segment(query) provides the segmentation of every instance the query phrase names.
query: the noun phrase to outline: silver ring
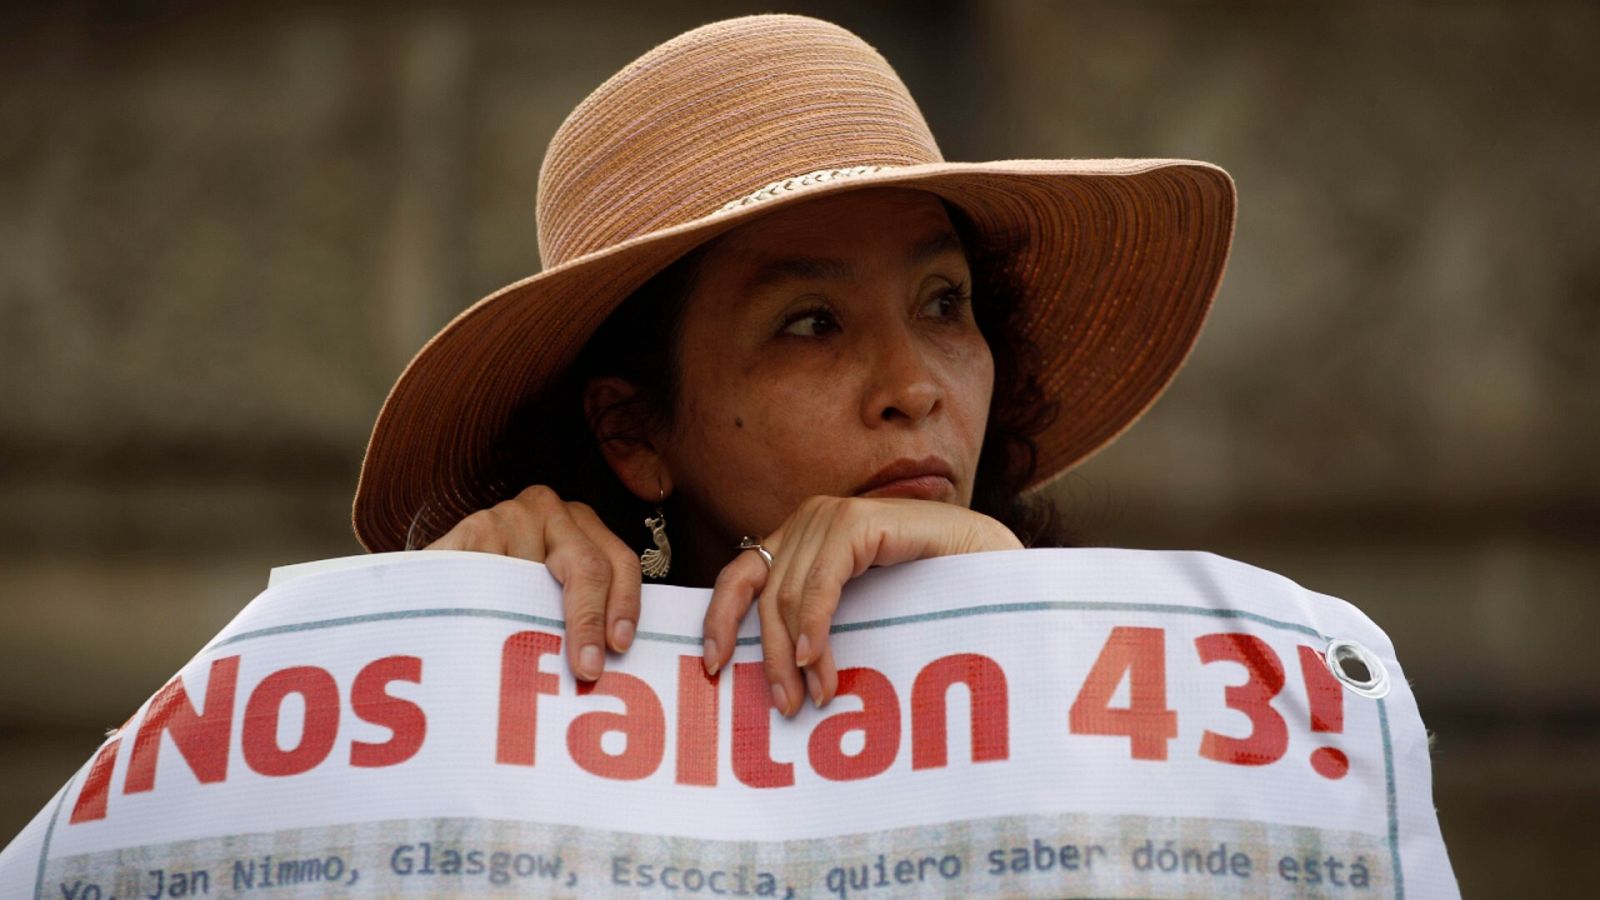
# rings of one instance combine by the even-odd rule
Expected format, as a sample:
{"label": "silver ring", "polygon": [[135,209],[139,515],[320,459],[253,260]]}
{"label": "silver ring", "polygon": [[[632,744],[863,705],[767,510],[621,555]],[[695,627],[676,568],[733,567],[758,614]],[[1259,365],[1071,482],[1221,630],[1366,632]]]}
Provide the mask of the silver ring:
{"label": "silver ring", "polygon": [[740,550],[755,550],[760,556],[766,564],[769,570],[772,568],[773,562],[772,554],[762,545],[759,539],[749,536],[743,536],[738,545]]}

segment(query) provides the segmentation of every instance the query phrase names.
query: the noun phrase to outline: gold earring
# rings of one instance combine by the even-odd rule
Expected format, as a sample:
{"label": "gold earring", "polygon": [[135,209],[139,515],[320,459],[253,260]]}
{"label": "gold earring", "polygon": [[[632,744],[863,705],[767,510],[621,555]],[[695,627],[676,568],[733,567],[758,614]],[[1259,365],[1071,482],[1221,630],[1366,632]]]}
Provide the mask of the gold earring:
{"label": "gold earring", "polygon": [[[671,560],[671,545],[666,533],[664,512],[658,502],[655,516],[644,518],[644,526],[650,530],[656,548],[646,550],[641,554],[640,561],[643,574],[648,577],[658,579],[663,578],[669,571]],[[664,501],[664,491],[660,499]]]}

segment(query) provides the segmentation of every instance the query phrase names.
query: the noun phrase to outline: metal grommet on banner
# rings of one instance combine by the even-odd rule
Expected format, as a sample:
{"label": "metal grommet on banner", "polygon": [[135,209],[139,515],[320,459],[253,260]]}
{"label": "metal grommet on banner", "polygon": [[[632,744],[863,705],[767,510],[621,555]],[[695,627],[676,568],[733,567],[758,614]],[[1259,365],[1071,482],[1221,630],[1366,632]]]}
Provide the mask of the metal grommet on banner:
{"label": "metal grommet on banner", "polygon": [[1329,642],[1324,654],[1325,661],[1336,679],[1357,694],[1374,699],[1382,698],[1388,694],[1391,686],[1388,672],[1379,658],[1366,647],[1354,641],[1343,639],[1336,639]]}

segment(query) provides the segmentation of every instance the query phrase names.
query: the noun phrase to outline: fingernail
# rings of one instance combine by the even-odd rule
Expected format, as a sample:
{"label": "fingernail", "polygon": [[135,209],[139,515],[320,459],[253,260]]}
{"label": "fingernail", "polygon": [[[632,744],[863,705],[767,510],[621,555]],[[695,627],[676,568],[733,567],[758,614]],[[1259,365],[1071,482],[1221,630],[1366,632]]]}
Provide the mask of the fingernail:
{"label": "fingernail", "polygon": [[772,693],[774,704],[781,713],[787,715],[787,697],[783,686],[777,682],[772,685]]}
{"label": "fingernail", "polygon": [[810,649],[810,643],[808,635],[802,634],[797,641],[795,649],[796,657],[796,664],[803,667],[811,662]]}
{"label": "fingernail", "polygon": [[822,687],[819,676],[811,669],[807,668],[805,670],[805,677],[809,694],[814,704],[819,707],[822,705]]}
{"label": "fingernail", "polygon": [[627,649],[631,645],[635,632],[635,627],[632,621],[624,619],[618,621],[613,625],[612,632],[613,644],[619,651]]}
{"label": "fingernail", "polygon": [[703,663],[708,675],[715,675],[720,665],[720,658],[716,641],[711,638],[706,638],[703,643]]}
{"label": "fingernail", "polygon": [[602,650],[596,645],[591,644],[583,647],[579,654],[579,675],[588,680],[596,680],[601,673],[603,662]]}

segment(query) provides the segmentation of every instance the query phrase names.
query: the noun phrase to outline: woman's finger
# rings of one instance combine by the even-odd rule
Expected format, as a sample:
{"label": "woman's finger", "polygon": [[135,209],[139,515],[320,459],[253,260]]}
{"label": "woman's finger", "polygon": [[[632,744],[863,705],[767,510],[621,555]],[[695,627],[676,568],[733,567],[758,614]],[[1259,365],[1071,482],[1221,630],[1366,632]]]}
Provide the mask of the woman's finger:
{"label": "woman's finger", "polygon": [[839,605],[843,586],[854,575],[848,558],[841,561],[839,551],[825,548],[814,561],[803,581],[795,630],[796,660],[798,665],[807,666],[824,655],[828,649],[831,626]]}
{"label": "woman's finger", "polygon": [[457,550],[486,552],[504,555],[504,536],[492,523],[492,516],[488,510],[481,510],[465,517],[444,535],[426,546],[424,550]]}
{"label": "woman's finger", "polygon": [[799,710],[805,695],[802,675],[794,663],[792,642],[782,620],[774,593],[768,586],[757,602],[760,619],[765,673],[771,687],[774,705],[785,717],[791,716]]}
{"label": "woman's finger", "polygon": [[826,650],[829,632],[844,584],[865,569],[865,565],[857,566],[857,546],[871,537],[861,532],[862,519],[849,517],[845,506],[841,503],[828,510],[824,529],[818,529],[812,558],[803,571],[794,573],[797,588],[788,611],[788,624],[795,642],[797,664],[807,666]]}
{"label": "woman's finger", "polygon": [[642,570],[638,555],[608,528],[590,506],[582,503],[569,503],[568,509],[578,527],[607,556],[611,566],[611,577],[605,613],[605,635],[610,648],[619,653],[625,651],[633,642],[641,605]]}
{"label": "woman's finger", "polygon": [[606,610],[612,579],[612,565],[604,552],[587,536],[570,515],[564,511],[545,519],[544,526],[548,551],[545,563],[552,575],[562,584],[569,664],[578,678],[591,681],[599,678],[604,669]]}
{"label": "woman's finger", "polygon": [[829,511],[825,498],[812,498],[803,502],[781,529],[785,536],[780,552],[774,552],[773,572],[764,591],[773,593],[779,615],[777,623],[783,626],[792,644],[798,635],[799,592],[804,579],[804,573],[815,556],[820,543],[826,539]]}
{"label": "woman's finger", "polygon": [[792,618],[791,607],[797,602],[802,574],[814,555],[818,539],[818,503],[807,502],[779,529],[783,536],[776,549],[769,546],[774,556],[772,570],[756,601],[760,622],[765,671],[773,692],[774,703],[786,717],[794,714],[803,702],[806,689],[802,672],[794,661],[795,644],[789,622]]}
{"label": "woman's finger", "polygon": [[827,705],[837,693],[838,677],[830,643],[825,645],[819,657],[806,667],[805,671],[808,693],[819,708]]}
{"label": "woman's finger", "polygon": [[705,669],[709,675],[715,675],[731,656],[736,646],[738,627],[768,578],[768,567],[762,557],[753,550],[738,554],[718,575],[704,618],[703,627],[704,642],[703,655]]}
{"label": "woman's finger", "polygon": [[[525,503],[514,500],[500,503],[488,511],[505,555],[542,563],[546,561],[545,530],[539,516],[552,514],[550,509],[537,510]],[[553,509],[559,513],[561,507],[557,504]]]}
{"label": "woman's finger", "polygon": [[810,562],[791,576],[799,583],[798,593],[788,600],[788,625],[795,642],[796,663],[802,667],[808,695],[818,708],[827,704],[837,691],[837,675],[829,639],[831,624],[838,607],[843,585],[857,574],[857,548],[865,535],[858,534],[860,519],[849,515],[849,504],[833,503],[819,510],[814,528],[808,529]]}

